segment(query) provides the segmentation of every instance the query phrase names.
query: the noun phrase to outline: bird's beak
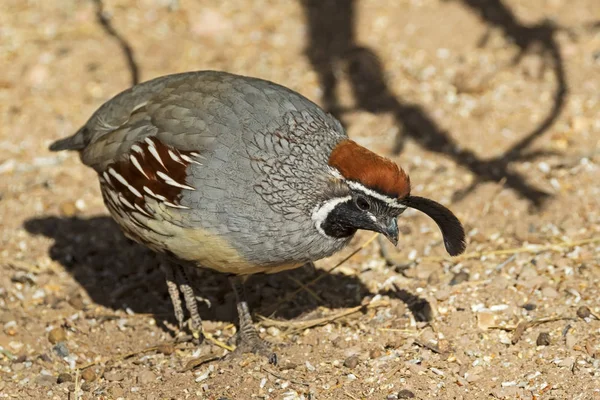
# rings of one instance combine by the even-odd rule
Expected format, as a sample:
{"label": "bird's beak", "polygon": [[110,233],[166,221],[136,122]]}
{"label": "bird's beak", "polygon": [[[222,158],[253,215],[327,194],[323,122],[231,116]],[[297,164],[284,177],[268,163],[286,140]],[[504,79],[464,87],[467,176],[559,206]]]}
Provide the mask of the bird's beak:
{"label": "bird's beak", "polygon": [[394,246],[397,246],[398,242],[398,231],[397,218],[391,218],[386,221],[380,225],[380,231],[389,241],[393,243]]}

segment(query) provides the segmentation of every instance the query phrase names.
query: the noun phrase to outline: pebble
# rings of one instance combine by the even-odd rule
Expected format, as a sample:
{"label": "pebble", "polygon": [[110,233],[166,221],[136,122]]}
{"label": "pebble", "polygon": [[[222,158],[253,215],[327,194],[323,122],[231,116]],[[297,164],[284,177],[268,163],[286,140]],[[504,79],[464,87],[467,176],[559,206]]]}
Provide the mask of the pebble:
{"label": "pebble", "polygon": [[531,303],[527,303],[522,306],[526,311],[532,311],[536,309],[537,308],[536,304]]}
{"label": "pebble", "polygon": [[411,391],[407,389],[403,389],[398,392],[397,398],[400,399],[406,399],[415,398],[415,394]]}
{"label": "pebble", "polygon": [[83,371],[81,377],[87,382],[93,382],[95,379],[96,381],[97,376],[93,368],[88,368]]}
{"label": "pebble", "polygon": [[453,277],[449,283],[450,287],[458,284],[469,280],[470,276],[466,271],[461,271],[456,274]]}
{"label": "pebble", "polygon": [[577,339],[573,334],[569,333],[567,333],[565,337],[566,346],[568,349],[572,349],[576,344],[577,343]]}
{"label": "pebble", "polygon": [[76,206],[74,202],[70,201],[68,201],[60,204],[60,211],[63,216],[70,217],[74,216],[77,212],[78,211]]}
{"label": "pebble", "polygon": [[59,342],[53,347],[53,351],[60,357],[63,358],[69,356],[69,351],[65,343],[66,342]]}
{"label": "pebble", "polygon": [[108,371],[103,374],[104,379],[105,379],[112,382],[118,381],[122,381],[125,377],[125,375],[120,371]]}
{"label": "pebble", "polygon": [[591,313],[590,309],[586,306],[582,306],[577,309],[577,316],[583,319],[588,318],[590,317]]}
{"label": "pebble", "polygon": [[82,310],[85,308],[85,304],[82,297],[79,293],[78,293],[73,296],[69,297],[68,302],[74,309],[78,310]]}
{"label": "pebble", "polygon": [[280,330],[278,328],[274,327],[270,327],[267,329],[267,333],[271,336],[275,337],[279,335],[280,334]]}
{"label": "pebble", "polygon": [[561,367],[565,367],[569,369],[572,369],[575,362],[575,359],[572,357],[567,357],[558,364]]}
{"label": "pebble", "polygon": [[369,355],[370,359],[375,359],[381,357],[382,353],[382,352],[379,348],[375,348],[375,349],[370,350]]}
{"label": "pebble", "polygon": [[125,394],[125,390],[118,385],[111,386],[109,390],[112,396],[112,397],[116,398],[123,397]]}
{"label": "pebble", "polygon": [[47,387],[53,386],[56,382],[55,376],[42,374],[35,378],[35,384],[42,386]]}
{"label": "pebble", "polygon": [[62,342],[66,341],[67,338],[65,330],[62,328],[58,327],[53,329],[48,333],[48,340],[49,340],[51,344],[57,344],[58,342]]}
{"label": "pebble", "polygon": [[547,286],[543,288],[541,292],[543,297],[553,299],[551,298],[556,298],[560,295],[559,294],[553,287]]}
{"label": "pebble", "polygon": [[551,340],[550,336],[548,332],[541,332],[538,336],[536,341],[536,345],[539,346],[546,346],[550,345],[551,341]]}
{"label": "pebble", "polygon": [[345,359],[344,364],[345,367],[353,369],[354,368],[359,364],[359,360],[358,356],[354,355]]}
{"label": "pebble", "polygon": [[66,382],[72,382],[73,380],[72,376],[70,374],[66,373],[62,373],[58,375],[57,379],[57,383],[60,384]]}
{"label": "pebble", "polygon": [[174,346],[170,344],[162,344],[157,347],[157,351],[165,355],[171,355],[175,350]]}
{"label": "pebble", "polygon": [[487,330],[491,327],[496,325],[496,317],[494,314],[487,312],[481,312],[477,314],[478,324],[478,328],[483,330]]}
{"label": "pebble", "polygon": [[140,372],[137,377],[137,383],[140,384],[148,384],[156,381],[157,377],[153,372],[148,370],[143,370],[145,371]]}

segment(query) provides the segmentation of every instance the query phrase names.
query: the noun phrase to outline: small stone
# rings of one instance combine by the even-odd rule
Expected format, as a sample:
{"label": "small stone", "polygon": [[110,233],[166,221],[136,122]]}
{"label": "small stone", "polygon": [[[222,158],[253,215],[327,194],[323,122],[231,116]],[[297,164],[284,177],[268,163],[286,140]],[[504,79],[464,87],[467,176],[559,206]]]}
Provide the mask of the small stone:
{"label": "small stone", "polygon": [[67,301],[74,309],[78,310],[82,310],[85,308],[85,304],[81,295],[82,294],[77,293],[72,296],[69,297]]}
{"label": "small stone", "polygon": [[65,342],[59,342],[53,347],[53,351],[60,357],[63,358],[68,356],[69,355],[69,351],[67,346],[66,346]]}
{"label": "small stone", "polygon": [[72,376],[70,374],[66,373],[62,373],[58,375],[57,379],[57,383],[60,384],[66,382],[72,382],[73,380]]}
{"label": "small stone", "polygon": [[359,361],[359,360],[358,356],[354,355],[345,359],[344,364],[345,367],[353,369],[354,368],[358,365]]}
{"label": "small stone", "polygon": [[586,306],[582,306],[577,309],[577,316],[583,319],[588,318],[591,316],[591,312],[590,309]]}
{"label": "small stone", "polygon": [[382,353],[382,352],[379,348],[375,348],[375,349],[370,350],[369,355],[370,359],[375,359],[381,357]]}
{"label": "small stone", "polygon": [[83,382],[81,385],[81,389],[84,391],[90,391],[91,387],[91,384],[88,382]]}
{"label": "small stone", "polygon": [[50,375],[45,375],[43,374],[36,377],[34,383],[41,386],[48,387],[53,386],[56,382],[56,380],[54,376]]}
{"label": "small stone", "polygon": [[415,398],[415,394],[409,390],[405,389],[398,391],[397,399],[406,399]]}
{"label": "small stone", "polygon": [[122,398],[125,394],[125,390],[118,385],[111,386],[109,390],[113,398]]}
{"label": "small stone", "polygon": [[566,367],[564,368],[572,369],[575,362],[575,359],[572,357],[568,357],[564,359],[558,364],[561,367]]}
{"label": "small stone", "polygon": [[156,381],[157,377],[156,376],[152,371],[144,370],[139,373],[137,377],[137,383],[140,384],[149,384]]}
{"label": "small stone", "polygon": [[278,328],[274,327],[270,327],[267,329],[267,333],[271,336],[275,337],[279,335],[280,334],[280,330]]}
{"label": "small stone", "polygon": [[92,381],[96,380],[97,376],[93,368],[88,368],[84,370],[81,375],[83,379],[87,382],[94,382]]}
{"label": "small stone", "polygon": [[115,382],[122,381],[125,377],[125,375],[120,371],[116,371],[112,370],[114,371],[108,371],[103,374],[104,379],[108,381]]}
{"label": "small stone", "polygon": [[532,311],[536,309],[538,307],[534,304],[532,303],[528,303],[524,305],[523,304],[523,308],[528,311]]}
{"label": "small stone", "polygon": [[67,338],[65,330],[62,328],[58,327],[51,330],[48,335],[48,340],[49,340],[51,344],[57,344],[58,342],[62,342],[66,341]]}
{"label": "small stone", "polygon": [[454,276],[449,283],[450,287],[458,284],[469,280],[470,276],[468,272],[464,271],[461,271],[454,275]]}
{"label": "small stone", "polygon": [[174,346],[170,344],[162,344],[157,347],[157,351],[165,355],[171,355],[175,350]]}
{"label": "small stone", "polygon": [[550,336],[548,332],[541,332],[538,336],[536,341],[536,345],[539,346],[546,346],[550,345],[551,341],[551,340]]}
{"label": "small stone", "polygon": [[577,339],[574,334],[573,336],[570,332],[566,334],[565,339],[566,348],[571,349],[577,344]]}
{"label": "small stone", "polygon": [[488,312],[481,312],[477,314],[478,322],[478,328],[484,330],[486,330],[493,326],[496,326],[496,315],[493,314]]}
{"label": "small stone", "polygon": [[60,211],[63,216],[70,217],[74,216],[77,212],[78,211],[75,203],[71,201],[67,201],[60,204]]}
{"label": "small stone", "polygon": [[546,286],[541,290],[542,296],[546,298],[553,299],[559,297],[559,293],[552,287],[550,286]]}

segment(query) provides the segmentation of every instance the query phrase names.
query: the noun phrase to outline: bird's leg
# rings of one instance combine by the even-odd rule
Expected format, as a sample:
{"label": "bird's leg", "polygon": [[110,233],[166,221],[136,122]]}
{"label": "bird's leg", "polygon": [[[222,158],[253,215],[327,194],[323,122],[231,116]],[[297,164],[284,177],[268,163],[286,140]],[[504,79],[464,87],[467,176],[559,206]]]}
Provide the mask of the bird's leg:
{"label": "bird's leg", "polygon": [[197,340],[202,340],[202,321],[198,311],[197,301],[192,287],[189,282],[188,277],[182,265],[171,263],[173,262],[163,261],[161,267],[165,273],[168,291],[173,305],[175,317],[178,323],[179,328],[183,330],[184,324],[184,312],[180,295],[183,294],[184,301],[187,309],[190,315],[190,328],[193,338]]}
{"label": "bird's leg", "polygon": [[202,320],[199,314],[198,309],[197,300],[184,268],[181,264],[175,267],[178,271],[177,278],[180,291],[183,295],[187,310],[190,315],[190,328],[192,335],[195,340],[202,340]]}
{"label": "bird's leg", "polygon": [[160,265],[166,277],[166,282],[168,290],[169,295],[171,299],[174,311],[175,317],[177,321],[179,329],[183,329],[184,321],[184,313],[180,296],[180,292],[175,278],[175,271],[176,267],[171,263],[166,261],[162,261]]}
{"label": "bird's leg", "polygon": [[246,298],[244,285],[245,277],[238,276],[234,276],[229,278],[235,294],[239,321],[239,330],[237,340],[237,346],[236,353],[241,353],[250,352],[267,357],[270,364],[277,364],[277,355],[272,351],[270,343],[260,338],[252,320]]}

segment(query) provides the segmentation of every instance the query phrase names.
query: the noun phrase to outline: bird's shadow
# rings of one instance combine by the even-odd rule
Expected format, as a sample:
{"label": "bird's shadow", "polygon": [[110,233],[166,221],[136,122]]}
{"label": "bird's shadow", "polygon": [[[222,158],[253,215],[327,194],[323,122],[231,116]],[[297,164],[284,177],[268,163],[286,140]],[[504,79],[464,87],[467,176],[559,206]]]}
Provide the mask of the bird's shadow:
{"label": "bird's shadow", "polygon": [[[28,219],[23,226],[29,233],[53,238],[54,242],[49,251],[50,257],[62,265],[82,287],[95,304],[114,310],[128,309],[136,313],[151,314],[163,328],[165,321],[176,324],[163,273],[160,268],[156,255],[149,250],[127,239],[121,232],[117,224],[110,217],[100,216],[87,218],[73,217],[51,217]],[[313,267],[308,266],[270,275],[254,275],[246,284],[248,300],[254,313],[282,319],[293,319],[307,314],[323,305],[332,309],[358,306],[367,295],[373,296],[358,277],[332,273],[325,276],[310,287],[311,292],[303,290],[293,297],[289,295],[321,273]],[[200,313],[203,320],[237,323],[234,299],[227,275],[199,268],[189,274],[197,296],[204,298],[207,302],[200,301]],[[401,294],[384,293],[405,302],[417,320],[422,320],[422,300],[403,290]]]}
{"label": "bird's shadow", "polygon": [[[300,0],[308,27],[306,55],[317,74],[323,92],[322,101],[324,108],[342,120],[345,112],[361,110],[377,114],[386,113],[393,115],[399,129],[391,153],[400,154],[404,149],[406,141],[410,139],[426,150],[450,158],[457,164],[471,171],[475,178],[468,187],[459,189],[454,193],[453,200],[460,201],[473,192],[483,182],[501,182],[537,208],[542,208],[553,195],[531,183],[526,175],[516,170],[512,164],[524,161],[531,161],[541,156],[548,156],[547,152],[531,150],[530,145],[549,130],[560,116],[567,101],[568,87],[559,45],[553,36],[558,28],[547,22],[527,26],[515,18],[510,9],[500,0],[462,0],[462,4],[479,15],[490,27],[500,27],[505,36],[516,43],[521,50],[515,62],[536,46],[542,48],[541,55],[544,61],[552,67],[556,82],[553,104],[543,120],[509,149],[496,158],[483,158],[457,141],[458,136],[442,128],[421,105],[409,102],[394,93],[388,83],[383,63],[374,49],[360,45],[356,33],[357,1],[313,0]],[[341,106],[337,90],[340,78],[346,78],[350,84],[355,105],[348,109]]]}

